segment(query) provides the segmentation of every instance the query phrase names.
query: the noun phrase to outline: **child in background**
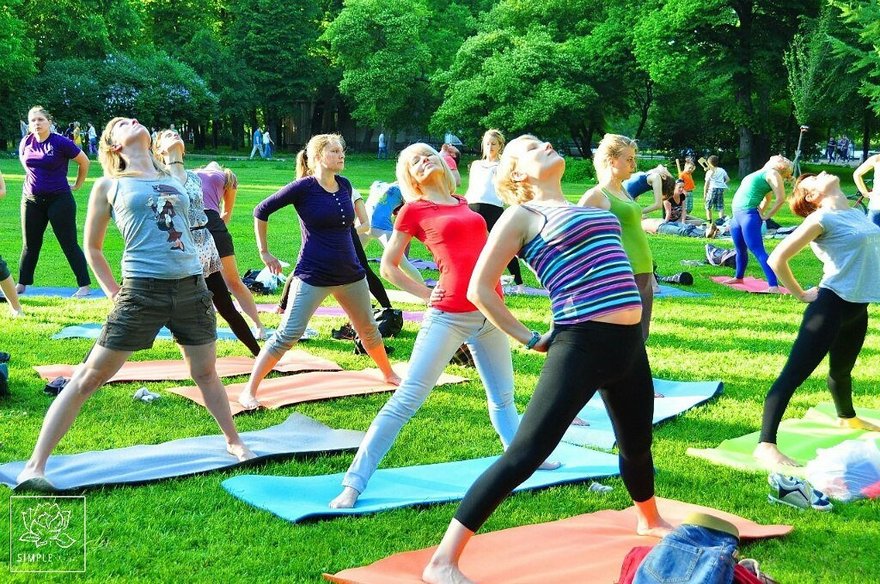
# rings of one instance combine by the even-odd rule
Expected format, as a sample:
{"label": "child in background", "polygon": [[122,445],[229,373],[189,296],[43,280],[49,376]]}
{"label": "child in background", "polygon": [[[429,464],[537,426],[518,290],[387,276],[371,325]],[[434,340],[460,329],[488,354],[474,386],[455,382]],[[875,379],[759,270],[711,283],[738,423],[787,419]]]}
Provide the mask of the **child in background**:
{"label": "child in background", "polygon": [[729,186],[729,177],[725,170],[718,166],[719,158],[715,155],[711,155],[707,161],[707,169],[704,181],[704,200],[707,220],[709,224],[707,229],[706,236],[711,238],[717,235],[718,230],[713,220],[712,211],[714,209],[718,211],[719,218],[724,219],[724,192]]}
{"label": "child in background", "polygon": [[678,178],[684,181],[684,192],[686,196],[686,213],[691,214],[693,207],[693,202],[692,193],[695,189],[695,184],[693,178],[693,173],[696,167],[692,159],[693,158],[686,158],[683,169],[678,158],[676,160],[676,164],[678,171]]}

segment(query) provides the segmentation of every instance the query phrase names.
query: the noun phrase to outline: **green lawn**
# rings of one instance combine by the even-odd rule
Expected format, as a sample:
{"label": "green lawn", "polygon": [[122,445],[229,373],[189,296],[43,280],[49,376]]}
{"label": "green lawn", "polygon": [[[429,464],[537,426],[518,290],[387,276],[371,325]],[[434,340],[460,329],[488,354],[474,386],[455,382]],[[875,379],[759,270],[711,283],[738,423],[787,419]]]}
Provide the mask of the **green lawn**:
{"label": "green lawn", "polygon": [[[831,516],[768,505],[766,477],[717,467],[685,455],[688,446],[703,447],[758,429],[764,393],[780,370],[793,341],[804,306],[790,297],[739,294],[710,282],[709,276],[731,272],[713,267],[683,268],[680,259],[702,259],[704,240],[657,236],[649,239],[662,275],[686,269],[695,274],[695,291],[712,293],[711,298],[657,300],[648,348],[655,376],[685,380],[723,379],[726,388],[720,398],[656,429],[655,438],[658,495],[721,508],[763,523],[792,523],[796,529],[788,538],[750,545],[745,551],[781,582],[880,582],[880,565],[876,560],[878,502],[839,504]],[[254,469],[218,473],[138,487],[88,491],[88,569],[78,580],[93,582],[161,582],[175,580],[239,582],[319,582],[321,573],[361,565],[397,552],[436,544],[455,509],[453,504],[388,512],[373,516],[293,525],[247,506],[226,494],[219,482],[236,474],[312,475],[345,471],[352,454],[268,463]],[[110,301],[25,299],[26,319],[11,320],[0,306],[0,350],[11,352],[11,397],[0,402],[0,463],[28,458],[50,399],[32,365],[78,362],[91,344],[86,340],[52,341],[50,336],[65,325],[105,319]],[[140,383],[109,385],[91,399],[55,453],[72,453],[154,443],[218,431],[205,409],[170,394],[149,405],[130,399]],[[472,369],[451,368],[475,381],[438,389],[406,428],[382,465],[386,467],[422,464],[497,454],[500,445],[487,419],[484,393]],[[601,509],[626,507],[628,499],[620,479],[609,480],[615,491],[607,497],[575,485],[516,495],[505,502],[486,524],[485,531],[557,519]],[[241,181],[238,206],[231,225],[241,269],[261,266],[253,240],[250,212],[256,202],[293,178],[293,161],[229,161]],[[331,426],[365,430],[388,396],[375,395],[299,405],[296,410]],[[0,250],[15,275],[21,245],[17,207],[23,173],[15,160],[0,162],[10,193],[0,204]],[[880,408],[880,339],[877,308],[872,306],[868,338],[855,372],[857,405]],[[306,350],[334,359],[349,370],[373,366],[367,358],[351,355],[351,344],[331,340],[328,333],[343,320],[315,319],[321,334]],[[48,235],[37,271],[37,285],[76,285],[54,238]],[[278,256],[293,263],[300,239],[292,210],[272,217],[269,248]],[[543,360],[542,355],[514,350],[517,406],[525,409]],[[345,174],[365,193],[373,179],[392,180],[394,162],[352,156]],[[799,416],[814,403],[828,400],[824,365],[794,396],[787,416]],[[530,328],[546,329],[549,311],[546,299],[514,297],[507,301]],[[281,422],[291,410],[265,411],[236,418],[240,430],[256,430]],[[815,283],[822,271],[808,250],[792,263],[803,284]],[[401,336],[388,342],[396,348],[395,361],[408,358],[418,328],[408,322]],[[154,349],[136,354],[135,359],[176,358],[174,345],[158,341]],[[121,240],[112,226],[107,241],[107,259],[118,270]],[[248,352],[238,343],[218,342],[219,355],[244,355]],[[86,188],[77,194],[80,230],[85,216]],[[7,507],[0,509],[0,533],[9,534]],[[565,184],[574,201],[589,184]],[[2,581],[32,581],[28,575],[8,574],[4,565]],[[786,208],[778,218],[784,225],[797,223]],[[375,242],[367,250],[368,257],[380,255]],[[424,247],[414,246],[416,256],[429,257]],[[748,274],[761,277],[752,258]],[[146,384],[155,391],[174,383]],[[2,488],[3,504],[9,505],[10,492]],[[277,316],[266,316],[269,325],[277,325]],[[89,176],[101,174],[95,161]]]}

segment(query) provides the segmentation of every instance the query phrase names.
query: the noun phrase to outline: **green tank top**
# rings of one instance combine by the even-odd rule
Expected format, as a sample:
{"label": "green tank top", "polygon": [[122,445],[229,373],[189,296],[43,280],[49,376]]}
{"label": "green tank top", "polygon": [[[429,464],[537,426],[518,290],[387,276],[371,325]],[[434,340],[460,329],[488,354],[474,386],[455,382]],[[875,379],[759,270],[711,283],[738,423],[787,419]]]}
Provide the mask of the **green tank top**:
{"label": "green tank top", "polygon": [[642,216],[641,207],[636,201],[624,201],[602,188],[603,193],[609,201],[610,205],[609,211],[616,216],[621,226],[621,236],[623,248],[630,262],[634,274],[653,273],[653,261],[646,234],[642,228],[641,223]]}
{"label": "green tank top", "polygon": [[733,198],[732,207],[733,211],[742,210],[757,209],[761,202],[772,189],[766,179],[766,170],[762,169],[746,176],[742,181]]}

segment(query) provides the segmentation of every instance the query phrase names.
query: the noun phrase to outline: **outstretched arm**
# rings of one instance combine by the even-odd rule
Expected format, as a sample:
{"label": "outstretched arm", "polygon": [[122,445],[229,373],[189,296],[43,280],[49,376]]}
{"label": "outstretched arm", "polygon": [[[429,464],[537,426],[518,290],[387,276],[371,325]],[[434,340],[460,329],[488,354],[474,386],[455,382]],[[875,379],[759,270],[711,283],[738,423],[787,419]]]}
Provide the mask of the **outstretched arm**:
{"label": "outstretched arm", "polygon": [[[880,155],[875,155],[870,157],[858,167],[856,169],[853,174],[853,179],[857,188],[862,195],[868,197],[872,197],[872,192],[877,190],[876,179],[877,181],[876,170],[877,166],[880,165]],[[864,175],[873,170],[875,170],[875,188],[872,190],[868,189],[864,181]]]}
{"label": "outstretched arm", "polygon": [[775,273],[782,284],[797,298],[804,302],[811,302],[816,299],[817,289],[804,290],[794,276],[789,264],[790,259],[799,253],[806,246],[823,232],[821,225],[810,215],[801,225],[778,245],[769,256],[768,263]]}
{"label": "outstretched arm", "polygon": [[84,230],[84,245],[86,258],[102,289],[108,297],[114,300],[120,288],[103,253],[103,247],[105,235],[110,218],[111,208],[108,198],[108,192],[114,181],[101,177],[93,186],[90,196]]}
{"label": "outstretched arm", "polygon": [[784,182],[779,172],[772,170],[767,173],[766,179],[771,188],[775,198],[769,212],[763,211],[767,205],[767,198],[762,202],[759,211],[762,211],[761,215],[761,219],[765,221],[775,215],[777,211],[781,208],[785,201],[785,191]]}
{"label": "outstretched arm", "polygon": [[222,201],[223,212],[221,218],[225,224],[229,224],[237,196],[237,184],[233,185],[232,184],[227,187],[224,190]]}
{"label": "outstretched arm", "polygon": [[395,229],[387,245],[385,246],[380,265],[380,272],[383,277],[398,287],[414,295],[427,301],[432,297],[432,290],[423,283],[410,278],[400,267],[404,253],[412,238],[410,234]]}

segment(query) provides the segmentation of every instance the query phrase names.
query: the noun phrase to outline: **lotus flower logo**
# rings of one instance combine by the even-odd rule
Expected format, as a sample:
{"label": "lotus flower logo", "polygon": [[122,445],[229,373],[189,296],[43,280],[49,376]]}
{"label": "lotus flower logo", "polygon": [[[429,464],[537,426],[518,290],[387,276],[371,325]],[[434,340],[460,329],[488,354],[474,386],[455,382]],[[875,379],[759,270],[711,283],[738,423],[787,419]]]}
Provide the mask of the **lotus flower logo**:
{"label": "lotus flower logo", "polygon": [[27,531],[20,537],[19,541],[32,543],[39,548],[54,542],[59,548],[67,549],[77,541],[65,533],[71,517],[71,511],[61,509],[57,503],[41,503],[35,507],[21,512],[22,520]]}

